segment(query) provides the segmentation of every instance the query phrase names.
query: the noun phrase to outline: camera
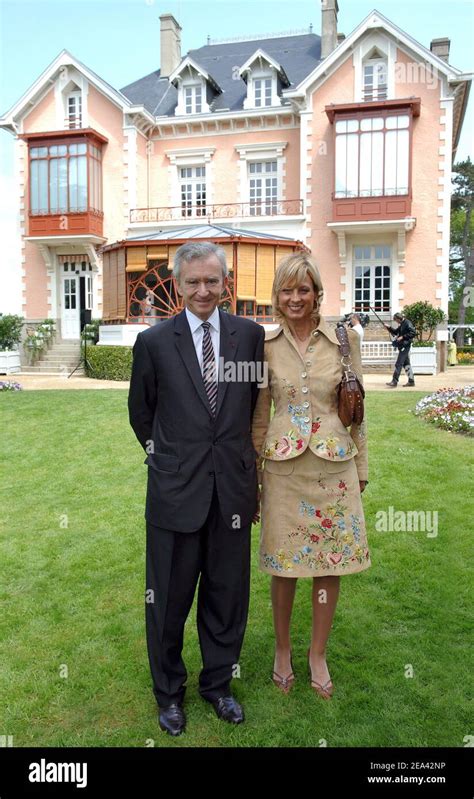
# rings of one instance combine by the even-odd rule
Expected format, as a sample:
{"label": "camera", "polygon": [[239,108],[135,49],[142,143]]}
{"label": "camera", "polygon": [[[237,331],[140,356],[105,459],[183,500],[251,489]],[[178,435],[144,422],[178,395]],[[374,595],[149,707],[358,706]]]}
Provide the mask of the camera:
{"label": "camera", "polygon": [[352,327],[351,317],[355,315],[358,319],[362,327],[364,328],[370,323],[370,318],[368,314],[357,312],[350,312],[352,313],[345,314],[339,324],[347,324]]}

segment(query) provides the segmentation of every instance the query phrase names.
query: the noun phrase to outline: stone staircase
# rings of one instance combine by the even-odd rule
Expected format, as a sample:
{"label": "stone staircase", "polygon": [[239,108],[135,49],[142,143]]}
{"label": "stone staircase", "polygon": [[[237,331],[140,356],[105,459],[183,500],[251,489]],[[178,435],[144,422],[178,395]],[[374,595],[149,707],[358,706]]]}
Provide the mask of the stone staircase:
{"label": "stone staircase", "polygon": [[[35,375],[39,374],[48,375],[61,375],[65,376],[69,375],[79,362],[80,356],[80,342],[71,340],[69,341],[58,341],[52,344],[52,346],[43,352],[40,358],[32,365],[26,364],[22,365],[21,374],[26,375]],[[82,365],[76,370],[75,374],[85,374]]]}

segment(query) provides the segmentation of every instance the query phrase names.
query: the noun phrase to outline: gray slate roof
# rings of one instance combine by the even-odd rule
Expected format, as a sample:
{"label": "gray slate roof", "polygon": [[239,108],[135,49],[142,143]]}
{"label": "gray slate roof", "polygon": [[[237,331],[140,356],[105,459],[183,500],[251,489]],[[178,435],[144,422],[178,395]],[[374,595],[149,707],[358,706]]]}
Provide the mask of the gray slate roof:
{"label": "gray slate roof", "polygon": [[[207,45],[190,51],[186,54],[211,75],[222,90],[211,103],[211,111],[231,110],[242,110],[247,91],[246,83],[241,79],[233,79],[237,71],[258,48],[262,49],[280,63],[289,79],[291,88],[300,83],[321,61],[320,53],[321,47],[320,36],[313,34],[296,35]],[[134,103],[142,105],[154,116],[173,116],[177,101],[177,89],[169,83],[168,78],[160,78],[160,70],[157,70],[123,88],[120,91]]]}

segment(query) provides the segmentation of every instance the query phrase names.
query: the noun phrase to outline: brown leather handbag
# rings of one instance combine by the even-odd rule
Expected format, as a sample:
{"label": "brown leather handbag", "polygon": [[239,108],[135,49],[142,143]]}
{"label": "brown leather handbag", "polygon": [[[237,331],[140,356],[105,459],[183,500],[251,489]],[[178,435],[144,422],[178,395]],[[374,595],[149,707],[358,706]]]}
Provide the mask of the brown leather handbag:
{"label": "brown leather handbag", "polygon": [[346,428],[355,423],[360,425],[364,417],[364,402],[365,392],[363,387],[353,370],[350,355],[350,347],[346,327],[343,325],[336,327],[336,335],[338,339],[341,353],[341,361],[343,368],[343,376],[337,388],[338,412],[339,417]]}

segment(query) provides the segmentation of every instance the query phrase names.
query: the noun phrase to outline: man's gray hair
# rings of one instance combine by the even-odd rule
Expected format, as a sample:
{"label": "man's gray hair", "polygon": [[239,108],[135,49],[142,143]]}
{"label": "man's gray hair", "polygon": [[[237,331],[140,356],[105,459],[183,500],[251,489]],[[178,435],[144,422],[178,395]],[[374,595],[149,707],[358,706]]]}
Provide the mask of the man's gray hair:
{"label": "man's gray hair", "polygon": [[225,253],[223,248],[211,242],[203,241],[199,242],[195,241],[183,245],[178,248],[175,254],[173,272],[173,276],[179,283],[180,277],[181,265],[195,259],[202,259],[214,255],[219,259],[222,267],[222,275],[224,279],[228,274],[228,270]]}

